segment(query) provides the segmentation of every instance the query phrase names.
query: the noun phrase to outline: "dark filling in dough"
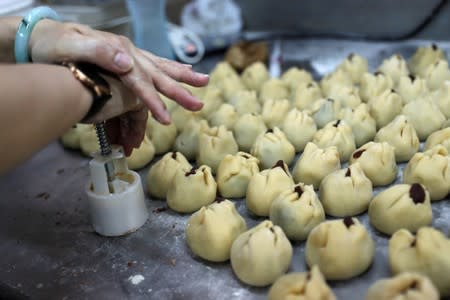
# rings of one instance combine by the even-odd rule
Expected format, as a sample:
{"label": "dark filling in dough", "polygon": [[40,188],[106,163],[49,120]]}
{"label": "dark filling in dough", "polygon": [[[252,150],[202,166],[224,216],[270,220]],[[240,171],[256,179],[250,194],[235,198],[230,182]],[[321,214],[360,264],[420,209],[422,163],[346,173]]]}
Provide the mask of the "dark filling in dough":
{"label": "dark filling in dough", "polygon": [[347,228],[348,228],[355,224],[352,218],[350,217],[345,217],[343,220],[343,222]]}
{"label": "dark filling in dough", "polygon": [[187,177],[191,175],[195,175],[196,173],[196,169],[194,166],[190,171],[185,173],[186,178]]}
{"label": "dark filling in dough", "polygon": [[333,125],[334,127],[338,127],[340,125],[341,121],[342,120],[337,120]]}
{"label": "dark filling in dough", "polygon": [[296,192],[299,198],[302,196],[303,192],[304,192],[300,186],[297,186],[294,188],[294,192]]}
{"label": "dark filling in dough", "polygon": [[353,153],[353,158],[357,159],[358,158],[366,151],[366,149],[363,149],[359,150]]}
{"label": "dark filling in dough", "polygon": [[273,133],[273,129],[269,129],[265,132],[268,133]]}
{"label": "dark filling in dough", "polygon": [[219,195],[217,195],[215,199],[216,202],[219,203],[224,201],[225,200],[227,199]]}
{"label": "dark filling in dough", "polygon": [[348,56],[348,60],[352,61],[354,56],[356,55],[354,53],[350,53]]}
{"label": "dark filling in dough", "polygon": [[345,177],[350,177],[351,176],[351,172],[350,168],[347,168],[347,170],[345,174]]}
{"label": "dark filling in dough", "polygon": [[288,173],[288,172],[284,167],[284,161],[282,160],[278,160],[276,164],[271,168],[273,169],[279,167],[283,169],[287,175]]}
{"label": "dark filling in dough", "polygon": [[416,78],[414,75],[410,74],[407,76],[412,80],[410,81],[414,82]]}
{"label": "dark filling in dough", "polygon": [[425,199],[425,192],[421,185],[417,183],[413,183],[415,184],[412,184],[410,189],[409,194],[411,198],[415,204],[422,203],[424,203]]}
{"label": "dark filling in dough", "polygon": [[246,158],[244,159],[248,159],[251,157],[247,154],[242,154],[242,157]]}
{"label": "dark filling in dough", "polygon": [[411,247],[415,247],[416,245],[416,239],[415,237],[411,244]]}
{"label": "dark filling in dough", "polygon": [[173,151],[172,154],[171,158],[172,157],[174,159],[178,158],[177,157],[177,155],[176,151]]}
{"label": "dark filling in dough", "polygon": [[433,43],[431,46],[434,51],[438,50],[438,46],[437,45]]}

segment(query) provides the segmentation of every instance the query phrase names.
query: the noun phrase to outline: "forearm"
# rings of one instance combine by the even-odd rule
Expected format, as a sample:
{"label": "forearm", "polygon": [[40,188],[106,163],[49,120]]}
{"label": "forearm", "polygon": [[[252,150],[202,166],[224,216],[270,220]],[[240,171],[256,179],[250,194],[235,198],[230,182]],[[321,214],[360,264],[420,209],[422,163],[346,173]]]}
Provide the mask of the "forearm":
{"label": "forearm", "polygon": [[15,37],[19,23],[20,23],[21,19],[20,17],[1,17],[0,20],[0,62],[6,63],[11,63],[15,62],[14,53],[14,45]]}
{"label": "forearm", "polygon": [[29,157],[35,152],[63,134],[68,129],[83,118],[91,106],[92,96],[89,92],[73,75],[67,68],[53,65],[0,65],[0,89],[1,93],[0,102],[0,138],[2,145],[0,149],[0,175],[6,171]]}

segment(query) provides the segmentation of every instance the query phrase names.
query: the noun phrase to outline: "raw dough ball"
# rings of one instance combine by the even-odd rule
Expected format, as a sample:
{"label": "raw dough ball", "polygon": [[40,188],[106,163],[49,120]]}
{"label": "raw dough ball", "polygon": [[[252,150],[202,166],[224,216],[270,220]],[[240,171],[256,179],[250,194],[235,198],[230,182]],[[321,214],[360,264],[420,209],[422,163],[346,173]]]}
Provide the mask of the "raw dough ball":
{"label": "raw dough ball", "polygon": [[186,126],[191,120],[199,121],[200,119],[200,112],[194,112],[183,108],[182,106],[177,106],[171,113],[172,122],[176,127],[178,132],[182,132],[183,130]]}
{"label": "raw dough ball", "polygon": [[430,65],[426,68],[424,76],[423,76],[427,83],[427,85],[430,90],[434,90],[439,89],[444,82],[449,79],[450,79],[450,73],[448,63],[446,60],[441,59],[434,62],[434,63]]}
{"label": "raw dough ball", "polygon": [[268,128],[280,127],[286,115],[290,108],[290,103],[287,99],[279,100],[275,100],[269,99],[264,102],[262,109],[262,113],[261,114],[264,121]]}
{"label": "raw dough ball", "polygon": [[355,218],[347,218],[324,222],[315,227],[311,232],[306,242],[305,255],[308,266],[317,265],[327,279],[334,280],[342,280],[354,277],[362,273],[367,270],[372,262],[374,254],[374,243],[371,237],[363,225]]}
{"label": "raw dough ball", "polygon": [[332,146],[336,146],[338,150],[341,162],[346,162],[349,158],[353,151],[356,149],[355,142],[351,127],[343,120],[336,120],[328,123],[325,127],[321,129],[315,134],[312,142],[320,148],[326,148]]}
{"label": "raw dough ball", "polygon": [[395,159],[395,154],[394,147],[385,142],[379,143],[370,142],[358,148],[351,156],[349,163],[351,164],[359,162],[366,176],[371,180],[374,187],[387,185],[391,183],[396,179],[397,173],[397,167]]}
{"label": "raw dough ball", "polygon": [[313,82],[313,78],[311,74],[307,71],[303,69],[299,69],[298,67],[291,67],[281,75],[281,80],[285,82],[290,89],[292,94],[295,91],[298,85],[307,84]]}
{"label": "raw dough ball", "polygon": [[217,86],[211,85],[209,85],[205,87],[203,92],[199,95],[197,97],[202,100],[203,104],[204,104],[200,112],[199,111],[200,115],[204,118],[207,118],[214,112],[218,109],[223,102],[223,98],[222,91]]}
{"label": "raw dough ball", "polygon": [[185,232],[186,237],[186,241],[193,253],[206,260],[214,262],[220,262],[227,261],[230,257],[230,253],[232,244],[237,237],[247,229],[245,221],[239,214],[236,209],[234,204],[230,200],[225,200],[220,203],[216,202],[202,208],[191,216],[188,221]]}
{"label": "raw dough ball", "polygon": [[341,108],[341,104],[339,100],[336,100],[329,98],[325,99],[321,99],[315,102],[310,108],[311,113],[314,120],[318,128],[323,128],[326,124],[330,122],[338,119]]}
{"label": "raw dough ball", "polygon": [[301,272],[290,273],[282,276],[277,279],[270,289],[268,295],[268,300],[336,300],[336,298],[332,291],[324,279],[322,274],[317,266],[313,266],[310,272],[306,272],[300,273]]}
{"label": "raw dough ball", "polygon": [[292,143],[294,147],[296,152],[301,152],[304,148],[308,142],[309,142],[313,139],[314,135],[317,131],[316,125],[312,117],[305,111],[301,111],[296,108],[292,108],[288,113],[283,121],[281,129],[285,134],[288,140]]}
{"label": "raw dough ball", "polygon": [[424,150],[428,150],[439,144],[445,147],[450,154],[450,127],[446,127],[448,128],[445,128],[435,132],[428,137],[425,144]]}
{"label": "raw dough ball", "polygon": [[341,63],[341,65],[337,67],[349,75],[352,80],[354,84],[359,84],[363,74],[367,72],[368,72],[368,60],[363,57],[359,55],[352,53]]}
{"label": "raw dough ball", "polygon": [[247,113],[260,113],[261,111],[261,105],[259,102],[255,91],[239,91],[230,99],[229,103],[235,107],[236,112],[240,115]]}
{"label": "raw dough ball", "polygon": [[338,217],[354,216],[366,211],[372,198],[372,183],[365,175],[359,164],[357,163],[351,165],[345,169],[335,171],[324,178],[321,183],[319,191],[321,201],[327,215]]}
{"label": "raw dough ball", "polygon": [[252,146],[259,135],[267,131],[267,128],[263,120],[261,115],[247,113],[241,116],[237,121],[235,125],[233,130],[236,141],[239,145],[239,149],[246,152],[250,152]]}
{"label": "raw dough ball", "polygon": [[218,84],[217,85],[221,90],[225,100],[228,101],[233,97],[235,93],[242,90],[246,90],[245,86],[244,85],[241,81],[239,77],[236,77],[232,76],[234,77],[229,77],[225,78]]}
{"label": "raw dough ball", "polygon": [[74,126],[61,136],[61,143],[62,143],[64,147],[72,149],[80,149],[80,140],[82,133],[91,129],[93,125],[89,124],[76,124]]}
{"label": "raw dough ball", "polygon": [[305,148],[303,153],[297,161],[293,171],[293,176],[296,183],[301,182],[313,185],[315,189],[318,189],[321,182],[324,177],[334,171],[340,169],[340,162],[338,149],[334,146],[323,149],[318,148],[314,143],[308,143]]}
{"label": "raw dough ball", "polygon": [[407,184],[401,184],[395,185],[381,192],[374,197],[369,207],[369,212],[370,223],[378,230],[386,234],[391,235],[398,230],[403,228],[415,232],[421,227],[430,225],[432,220],[432,211],[430,201],[430,196],[427,190],[420,183],[415,183],[411,185]]}
{"label": "raw dough ball", "polygon": [[395,274],[403,272],[416,272],[426,276],[430,279],[440,292],[441,297],[445,297],[450,296],[450,282],[448,274],[450,274],[450,241],[442,232],[430,227],[423,227],[418,230],[416,237],[405,229],[401,229],[392,236],[389,242],[389,260],[391,271]]}
{"label": "raw dough ball", "polygon": [[224,79],[228,77],[235,77],[233,78],[239,77],[239,76],[235,70],[228,62],[224,61],[217,63],[213,70],[211,71],[210,76],[209,83],[212,84],[220,84],[220,82]]}
{"label": "raw dough ball", "polygon": [[300,183],[280,193],[278,197],[273,201],[270,207],[270,220],[276,225],[280,226],[283,230],[287,237],[291,240],[301,241],[306,239],[311,230],[325,219],[325,214],[321,203],[314,190],[313,186]]}
{"label": "raw dough ball", "polygon": [[375,72],[374,74],[368,73],[364,73],[361,79],[360,86],[360,97],[364,102],[368,102],[384,93],[387,90],[391,90],[394,86],[392,79],[388,76],[381,72]]}
{"label": "raw dough ball", "polygon": [[210,125],[213,127],[225,126],[225,128],[229,130],[232,129],[237,120],[239,116],[235,108],[235,107],[230,104],[226,103],[223,103],[218,109],[209,116],[208,120]]}
{"label": "raw dough ball", "polygon": [[415,76],[411,75],[408,75],[400,77],[399,82],[397,86],[396,91],[402,98],[404,104],[406,104],[413,101],[424,97],[429,91],[425,80]]}
{"label": "raw dough ball", "polygon": [[[429,97],[439,108],[446,118],[450,118],[450,81],[447,81],[443,83],[443,85],[437,90],[436,90],[429,95]],[[442,128],[450,126],[449,122],[448,124],[447,122],[447,126],[442,125]]]}
{"label": "raw dough ball", "polygon": [[100,148],[97,135],[96,136],[96,131],[94,126],[89,126],[91,127],[87,129],[80,132],[80,138],[79,140],[80,144],[80,148],[82,152],[85,156],[91,156],[95,153],[101,150],[100,149]]}
{"label": "raw dough ball", "polygon": [[366,296],[365,300],[391,300],[395,299],[410,300],[418,300],[422,299],[433,300],[439,300],[439,294],[431,281],[426,277],[417,273],[404,272],[396,276],[388,279],[377,280],[369,289]]}
{"label": "raw dough ball", "polygon": [[269,216],[270,207],[273,201],[278,197],[281,192],[291,188],[295,184],[290,174],[287,166],[283,161],[279,161],[273,168],[262,171],[252,176],[248,184],[246,195],[246,206],[251,212],[258,216]]}
{"label": "raw dough ball", "polygon": [[191,170],[192,167],[184,156],[179,152],[168,152],[157,162],[153,164],[148,173],[147,178],[147,187],[150,195],[157,198],[162,199],[166,198],[168,189],[172,180],[175,175],[176,171],[180,168],[187,172],[187,171]]}
{"label": "raw dough ball", "polygon": [[404,59],[400,54],[395,54],[390,57],[384,60],[383,61],[381,65],[379,66],[378,71],[379,71],[385,74],[391,78],[393,82],[394,86],[396,86],[402,76],[406,76],[410,73],[409,72],[406,61]]}
{"label": "raw dough ball", "polygon": [[165,153],[171,150],[177,136],[177,130],[176,126],[172,123],[168,125],[164,125],[155,120],[154,118],[149,115],[148,120],[147,118],[146,133],[147,137],[149,138],[154,146],[155,150],[155,154],[160,154]]}
{"label": "raw dough ball", "polygon": [[181,152],[188,160],[193,160],[197,156],[198,150],[198,139],[199,133],[209,128],[209,126],[206,120],[190,120],[185,126],[181,133],[177,137],[175,141],[174,146],[175,151]]}
{"label": "raw dough ball", "polygon": [[445,117],[442,113],[439,108],[434,102],[423,99],[419,99],[409,103],[404,106],[402,112],[408,119],[414,127],[417,133],[420,140],[424,140],[431,134],[436,131],[440,129],[442,125],[445,120]]}
{"label": "raw dough ball", "polygon": [[303,110],[308,108],[316,101],[322,98],[322,93],[320,88],[318,84],[314,81],[306,84],[299,84],[296,89],[293,95],[293,106],[299,109],[299,110]]}
{"label": "raw dough ball", "polygon": [[186,172],[183,168],[178,168],[168,188],[167,195],[167,203],[170,208],[179,213],[191,213],[197,211],[203,206],[209,205],[215,200],[216,196],[217,185],[212,174],[209,166],[202,165],[198,169],[194,168]]}
{"label": "raw dough ball", "polygon": [[212,127],[204,130],[199,133],[198,140],[198,145],[197,164],[200,165],[204,164],[210,166],[213,172],[215,173],[222,159],[228,154],[236,154],[238,151],[238,146],[233,136],[233,133],[225,128],[223,125],[218,127]]}
{"label": "raw dough ball", "polygon": [[218,167],[216,179],[217,179],[218,189],[220,193],[223,197],[236,198],[241,198],[245,196],[247,189],[247,187],[251,177],[259,172],[258,159],[244,152],[239,152],[235,155],[227,154],[220,163]]}
{"label": "raw dough ball", "polygon": [[369,108],[367,104],[363,103],[354,108],[345,108],[340,111],[340,119],[344,120],[351,128],[355,139],[356,148],[364,144],[370,141],[374,138],[377,129],[375,120],[372,117],[369,112]]}
{"label": "raw dough ball", "polygon": [[276,100],[284,99],[288,99],[290,95],[290,91],[288,85],[280,79],[277,79],[273,78],[264,82],[261,88],[260,95],[261,100],[264,102],[269,99]]}
{"label": "raw dough ball", "polygon": [[245,85],[248,88],[252,90],[257,91],[259,92],[263,83],[269,80],[270,76],[266,66],[261,62],[255,62],[246,68],[243,72],[241,76],[242,81]]}
{"label": "raw dough ball", "polygon": [[320,82],[320,86],[323,94],[327,97],[329,96],[331,90],[334,86],[338,85],[342,86],[342,85],[351,87],[352,85],[353,87],[353,82],[351,76],[346,72],[341,69],[336,69],[335,71],[323,77]]}
{"label": "raw dough ball", "polygon": [[429,192],[432,201],[444,199],[450,192],[450,157],[446,148],[441,145],[438,145],[424,152],[419,152],[414,155],[408,163],[404,170],[403,177],[403,182],[412,184],[417,182],[423,184]]}
{"label": "raw dough ball", "polygon": [[420,143],[416,131],[412,125],[404,115],[398,115],[395,119],[385,126],[380,129],[377,133],[374,140],[376,142],[386,142],[394,147],[395,154],[395,158],[397,162],[405,162],[409,160],[419,149]]}
{"label": "raw dough ball", "polygon": [[329,98],[340,101],[342,107],[347,107],[354,108],[361,104],[361,99],[357,88],[353,86],[340,85],[336,85],[332,87],[328,96]]}
{"label": "raw dough ball", "polygon": [[293,250],[291,245],[280,227],[274,225],[269,221],[263,221],[262,223],[238,236],[232,245],[231,252],[231,265],[234,272],[239,279],[245,283],[254,286],[266,286],[272,283],[287,271],[291,262]]}
{"label": "raw dough ball", "polygon": [[441,59],[445,59],[445,54],[443,50],[439,48],[434,44],[429,47],[419,47],[409,61],[408,66],[412,73],[423,77],[427,68],[438,60]]}
{"label": "raw dough ball", "polygon": [[281,160],[285,161],[288,165],[292,162],[295,156],[295,150],[294,146],[290,143],[283,132],[276,127],[269,130],[265,133],[258,136],[251,149],[251,154],[257,158],[260,162],[262,169],[266,169],[272,167],[277,161]]}
{"label": "raw dough ball", "polygon": [[394,119],[397,115],[401,113],[403,105],[401,96],[397,94],[394,90],[386,90],[379,95],[373,98],[369,103],[369,109],[371,116],[375,119],[378,129],[385,126]]}
{"label": "raw dough ball", "polygon": [[154,157],[155,153],[155,148],[153,144],[148,138],[147,136],[144,136],[144,138],[139,147],[139,148],[133,150],[132,154],[128,157],[126,157],[126,160],[129,168],[133,170],[137,170],[142,168],[146,166],[147,164],[151,162]]}

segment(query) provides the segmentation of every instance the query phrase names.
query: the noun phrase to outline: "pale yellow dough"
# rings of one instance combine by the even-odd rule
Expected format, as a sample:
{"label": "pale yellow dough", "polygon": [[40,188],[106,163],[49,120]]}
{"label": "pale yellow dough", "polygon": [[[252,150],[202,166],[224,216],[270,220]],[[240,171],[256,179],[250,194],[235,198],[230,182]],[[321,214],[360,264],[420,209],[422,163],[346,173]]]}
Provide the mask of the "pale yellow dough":
{"label": "pale yellow dough", "polygon": [[450,154],[450,127],[445,127],[447,128],[442,129],[431,134],[427,139],[424,148],[424,150],[428,150],[439,144],[445,147]]}
{"label": "pale yellow dough", "polygon": [[200,132],[206,130],[210,127],[205,119],[200,121],[195,119],[187,122],[184,127],[180,134],[179,134],[175,140],[174,146],[174,150],[180,152],[189,160],[195,159],[198,153],[198,141]]}
{"label": "pale yellow dough", "polygon": [[155,148],[153,144],[147,136],[144,136],[144,138],[139,148],[133,150],[132,154],[128,157],[126,157],[126,160],[129,168],[133,170],[137,170],[142,168],[144,167],[151,162],[154,157],[155,153]]}
{"label": "pale yellow dough", "polygon": [[300,152],[303,151],[307,143],[311,141],[317,131],[317,127],[312,117],[305,111],[301,111],[296,108],[292,108],[287,114],[282,124],[281,130],[285,133],[287,138],[292,144],[294,147],[296,152]]}
{"label": "pale yellow dough", "polygon": [[263,120],[261,115],[257,114],[250,113],[246,113],[239,118],[236,123],[233,130],[234,136],[239,147],[240,151],[250,152],[252,146],[259,135],[267,131],[267,128]]}
{"label": "pale yellow dough", "polygon": [[383,60],[382,64],[378,67],[378,71],[380,71],[388,76],[392,79],[394,86],[396,86],[402,76],[406,76],[410,73],[409,72],[406,61],[405,60],[400,54],[395,54],[390,57],[384,60]]}
{"label": "pale yellow dough", "polygon": [[165,153],[171,150],[177,136],[177,130],[176,126],[172,123],[168,125],[164,125],[160,123],[153,118],[149,115],[147,122],[146,129],[146,135],[151,141],[154,146],[155,150],[155,154],[160,154]]}
{"label": "pale yellow dough", "polygon": [[80,139],[83,132],[90,130],[92,127],[92,125],[84,124],[76,124],[74,126],[61,136],[60,140],[64,147],[72,149],[80,149]]}

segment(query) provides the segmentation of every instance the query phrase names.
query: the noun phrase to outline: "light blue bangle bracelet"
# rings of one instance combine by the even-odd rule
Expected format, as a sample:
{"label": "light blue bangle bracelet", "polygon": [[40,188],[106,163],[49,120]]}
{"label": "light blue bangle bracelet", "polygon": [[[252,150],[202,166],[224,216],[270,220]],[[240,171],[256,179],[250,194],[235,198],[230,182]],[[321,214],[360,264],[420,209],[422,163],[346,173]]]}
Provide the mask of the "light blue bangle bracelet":
{"label": "light blue bangle bracelet", "polygon": [[41,20],[46,18],[55,20],[59,21],[60,19],[58,15],[54,10],[49,7],[45,6],[41,6],[33,9],[24,17],[19,26],[16,35],[14,49],[15,58],[17,63],[25,63],[30,62],[30,59],[28,51],[28,46],[30,37],[33,29],[37,23]]}

